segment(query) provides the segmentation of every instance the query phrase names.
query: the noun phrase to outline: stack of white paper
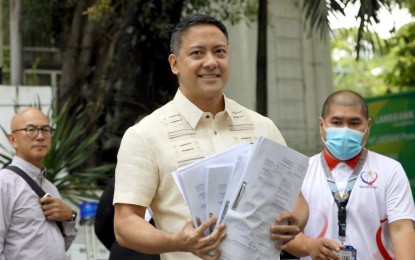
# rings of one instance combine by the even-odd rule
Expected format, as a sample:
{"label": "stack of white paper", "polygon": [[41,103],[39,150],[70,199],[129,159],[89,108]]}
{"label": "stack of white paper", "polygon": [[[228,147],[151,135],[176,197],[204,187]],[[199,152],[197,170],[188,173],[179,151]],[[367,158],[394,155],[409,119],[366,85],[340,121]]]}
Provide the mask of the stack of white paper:
{"label": "stack of white paper", "polygon": [[[251,146],[248,142],[243,142],[236,145],[232,146],[225,150],[211,155],[203,159],[180,168],[173,172],[173,177],[191,213],[194,224],[197,227],[209,218],[209,213],[218,212],[219,210],[217,206],[224,197],[224,193],[228,190],[227,187],[231,172],[235,163],[237,157],[241,154],[246,153],[250,150]],[[206,212],[206,198],[209,197],[209,207]],[[221,194],[212,195],[214,190],[221,190]],[[210,190],[208,197],[206,194],[208,185]],[[213,201],[213,196],[217,197],[217,202]]]}
{"label": "stack of white paper", "polygon": [[248,143],[241,143],[233,146],[224,151],[214,154],[199,161],[180,168],[173,173],[174,178],[188,206],[196,227],[213,215],[218,215],[218,223],[226,223],[227,238],[221,243],[222,254],[221,259],[278,259],[279,253],[270,237],[270,225],[275,224],[275,218],[284,211],[292,211],[300,191],[303,180],[308,167],[308,157],[290,148],[284,146],[264,137],[259,137],[252,146]]}

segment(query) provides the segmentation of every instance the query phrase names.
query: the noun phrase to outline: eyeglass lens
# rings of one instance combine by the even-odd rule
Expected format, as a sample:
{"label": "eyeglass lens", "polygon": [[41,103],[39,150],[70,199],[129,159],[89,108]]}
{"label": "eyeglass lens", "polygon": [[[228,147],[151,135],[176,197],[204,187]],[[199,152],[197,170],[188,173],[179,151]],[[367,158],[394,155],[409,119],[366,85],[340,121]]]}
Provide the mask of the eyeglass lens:
{"label": "eyeglass lens", "polygon": [[40,129],[44,137],[51,137],[53,133],[53,131],[51,127],[49,126],[44,126],[40,128],[38,128],[34,126],[29,126],[26,128],[26,132],[29,137],[34,137],[38,135]]}

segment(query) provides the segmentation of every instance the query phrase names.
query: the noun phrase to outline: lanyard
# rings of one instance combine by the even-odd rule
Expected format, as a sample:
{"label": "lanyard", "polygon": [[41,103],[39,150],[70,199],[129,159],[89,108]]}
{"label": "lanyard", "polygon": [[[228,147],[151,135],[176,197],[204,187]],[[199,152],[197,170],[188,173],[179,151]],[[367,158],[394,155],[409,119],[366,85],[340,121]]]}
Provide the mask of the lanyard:
{"label": "lanyard", "polygon": [[335,183],[334,179],[328,166],[323,153],[321,153],[321,161],[326,175],[327,181],[332,193],[334,199],[338,208],[338,224],[339,228],[338,235],[341,242],[344,243],[346,235],[346,216],[347,218],[346,210],[346,206],[350,197],[352,190],[357,178],[359,175],[362,168],[367,157],[367,150],[363,149],[361,156],[353,172],[349,178],[348,183],[342,197],[340,194]]}

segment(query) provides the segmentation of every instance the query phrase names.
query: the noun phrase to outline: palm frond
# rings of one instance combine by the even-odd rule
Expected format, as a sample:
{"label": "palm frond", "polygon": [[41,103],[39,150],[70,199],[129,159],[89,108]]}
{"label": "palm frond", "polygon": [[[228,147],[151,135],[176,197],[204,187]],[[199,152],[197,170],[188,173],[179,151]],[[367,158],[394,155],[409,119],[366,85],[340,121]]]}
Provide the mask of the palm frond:
{"label": "palm frond", "polygon": [[104,181],[107,177],[109,172],[114,172],[115,164],[107,164],[96,166],[91,160],[99,149],[98,145],[98,141],[103,132],[102,128],[96,129],[92,135],[87,135],[87,130],[93,127],[100,114],[99,108],[86,107],[82,106],[74,106],[70,102],[66,102],[58,112],[57,108],[53,108],[52,121],[56,126],[56,130],[52,140],[52,148],[48,155],[44,160],[44,163],[47,168],[47,178],[53,182],[62,193],[62,195],[78,202],[84,197],[93,198],[97,198],[96,194],[97,182]]}
{"label": "palm frond", "polygon": [[328,19],[328,9],[327,4],[325,0],[318,0],[314,1],[303,1],[303,12],[305,15],[305,21],[310,22],[310,29],[309,33],[319,32],[322,39],[326,38],[330,29]]}
{"label": "palm frond", "polygon": [[[380,23],[379,14],[382,8],[391,11],[394,5],[402,6],[405,0],[315,0],[311,1],[303,0],[303,10],[305,17],[305,21],[311,25],[312,31],[317,31],[324,40],[331,30],[328,18],[329,13],[339,18],[339,14],[345,16],[344,9],[350,5],[355,5],[359,8],[354,18],[359,22],[358,31],[358,35],[356,45],[357,60],[359,58],[362,47],[362,42],[365,41],[370,43],[374,43],[378,40],[367,38],[364,34],[375,24]],[[373,45],[374,51],[376,46]],[[369,34],[373,36],[377,34]]]}
{"label": "palm frond", "polygon": [[[8,164],[12,161],[12,158],[14,154],[15,153],[4,146],[4,145],[0,143],[0,150],[1,148],[0,157],[0,164],[4,166]],[[7,137],[8,133],[7,132],[4,128],[4,127],[0,125],[0,129],[4,136]]]}

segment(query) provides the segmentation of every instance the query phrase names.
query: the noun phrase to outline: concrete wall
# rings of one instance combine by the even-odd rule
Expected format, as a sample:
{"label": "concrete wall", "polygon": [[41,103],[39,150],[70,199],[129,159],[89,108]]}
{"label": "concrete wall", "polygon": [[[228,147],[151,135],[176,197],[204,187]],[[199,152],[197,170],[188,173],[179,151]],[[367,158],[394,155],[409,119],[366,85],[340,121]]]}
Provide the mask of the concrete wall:
{"label": "concrete wall", "polygon": [[[281,131],[289,146],[307,155],[311,155],[319,151],[322,147],[317,120],[321,112],[322,103],[333,90],[329,43],[320,40],[318,36],[308,37],[304,29],[304,22],[298,0],[275,0],[269,1],[268,47],[268,115],[276,124]],[[257,23],[247,25],[242,23],[235,26],[228,26],[230,37],[230,56],[231,78],[225,91],[227,96],[237,101],[248,108],[255,109],[256,67]]]}

